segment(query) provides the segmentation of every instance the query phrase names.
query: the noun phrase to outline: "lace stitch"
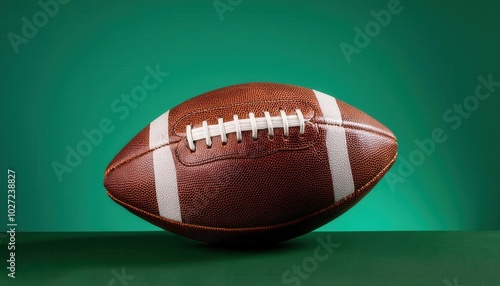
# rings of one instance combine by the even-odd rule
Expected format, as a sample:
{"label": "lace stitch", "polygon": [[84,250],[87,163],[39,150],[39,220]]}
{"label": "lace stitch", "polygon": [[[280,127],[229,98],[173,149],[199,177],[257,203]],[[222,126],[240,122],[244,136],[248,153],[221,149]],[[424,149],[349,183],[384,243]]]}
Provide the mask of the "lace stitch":
{"label": "lace stitch", "polygon": [[222,118],[218,118],[218,124],[210,125],[204,120],[201,127],[194,128],[190,125],[186,125],[186,134],[189,147],[192,151],[196,151],[195,143],[196,141],[205,139],[206,145],[211,148],[212,145],[212,137],[216,136],[220,136],[223,144],[227,143],[227,134],[236,133],[236,138],[239,143],[242,139],[242,132],[248,131],[252,131],[252,139],[257,140],[258,130],[268,130],[268,135],[271,139],[274,135],[274,128],[283,128],[285,137],[289,136],[289,127],[299,127],[299,132],[302,136],[305,131],[305,124],[311,119],[305,119],[300,109],[295,109],[296,114],[291,115],[287,115],[284,110],[280,110],[280,116],[271,117],[270,113],[266,111],[264,112],[264,117],[255,117],[255,113],[249,112],[249,119],[239,119],[237,115],[232,116],[234,121],[224,122]]}

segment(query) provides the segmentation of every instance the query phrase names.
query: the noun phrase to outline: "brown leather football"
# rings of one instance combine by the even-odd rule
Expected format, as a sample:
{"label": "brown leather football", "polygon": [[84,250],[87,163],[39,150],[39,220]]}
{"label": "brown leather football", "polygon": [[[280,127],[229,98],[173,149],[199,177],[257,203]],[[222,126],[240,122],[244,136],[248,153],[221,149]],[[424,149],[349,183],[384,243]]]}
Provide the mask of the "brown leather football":
{"label": "brown leather football", "polygon": [[218,89],[193,98],[171,109],[153,121],[134,137],[115,157],[105,171],[104,184],[111,198],[138,216],[166,230],[200,241],[228,244],[257,244],[278,242],[296,237],[311,231],[339,216],[369,192],[395,162],[397,154],[397,142],[393,133],[373,118],[351,106],[319,91],[291,85],[268,83],[248,83]]}

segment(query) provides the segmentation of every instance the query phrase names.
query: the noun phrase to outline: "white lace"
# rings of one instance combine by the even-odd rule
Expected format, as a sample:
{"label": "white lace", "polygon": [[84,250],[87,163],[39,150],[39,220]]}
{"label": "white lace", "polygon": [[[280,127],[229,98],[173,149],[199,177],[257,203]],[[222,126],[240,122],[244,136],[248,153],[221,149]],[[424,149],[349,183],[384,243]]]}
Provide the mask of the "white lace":
{"label": "white lace", "polygon": [[224,122],[222,118],[218,118],[218,124],[209,125],[206,120],[202,122],[202,127],[192,128],[191,124],[186,126],[186,134],[189,147],[192,151],[196,151],[195,142],[204,139],[208,147],[212,147],[212,142],[211,138],[214,136],[220,136],[223,144],[227,143],[227,133],[236,133],[236,138],[239,143],[242,139],[242,132],[248,131],[252,131],[252,137],[255,141],[257,138],[258,130],[268,130],[268,135],[271,139],[274,135],[274,128],[283,128],[283,133],[285,137],[289,136],[289,127],[299,127],[299,133],[302,135],[305,131],[305,124],[311,119],[305,119],[300,109],[295,109],[296,114],[290,115],[286,115],[285,110],[280,110],[280,116],[271,117],[269,112],[265,111],[264,113],[264,117],[255,117],[255,113],[249,112],[249,119],[239,119],[237,115],[232,116],[234,121]]}

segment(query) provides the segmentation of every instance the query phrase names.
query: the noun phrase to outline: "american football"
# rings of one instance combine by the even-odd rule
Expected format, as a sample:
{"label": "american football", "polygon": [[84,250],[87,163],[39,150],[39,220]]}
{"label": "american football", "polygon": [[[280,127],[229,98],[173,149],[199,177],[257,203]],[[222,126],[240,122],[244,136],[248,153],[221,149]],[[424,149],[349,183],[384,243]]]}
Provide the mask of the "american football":
{"label": "american football", "polygon": [[155,225],[177,234],[200,241],[223,244],[263,244],[280,242],[305,234],[331,221],[346,211],[367,194],[387,172],[397,158],[397,139],[389,129],[363,112],[333,97],[318,91],[298,86],[270,83],[247,83],[227,87],[208,92],[186,101],[162,114],[142,130],[118,153],[105,170],[104,186],[112,199],[133,213]]}

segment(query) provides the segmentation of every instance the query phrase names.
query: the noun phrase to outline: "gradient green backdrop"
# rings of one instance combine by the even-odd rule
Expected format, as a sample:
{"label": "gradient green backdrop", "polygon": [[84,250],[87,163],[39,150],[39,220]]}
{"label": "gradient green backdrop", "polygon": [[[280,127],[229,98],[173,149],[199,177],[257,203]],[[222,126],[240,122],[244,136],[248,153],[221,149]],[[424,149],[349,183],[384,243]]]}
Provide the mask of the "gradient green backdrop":
{"label": "gradient green backdrop", "polygon": [[[389,174],[396,181],[382,180],[369,195],[351,210],[319,230],[442,230],[500,229],[499,144],[500,87],[488,99],[480,101],[455,130],[443,118],[444,112],[474,95],[479,76],[500,81],[500,1],[485,1],[469,4],[459,1],[419,1],[401,0],[398,14],[393,14],[388,25],[371,31],[373,38],[347,61],[339,45],[344,42],[353,46],[357,26],[362,29],[375,18],[370,12],[385,9],[391,1],[242,1],[219,16],[212,1],[71,1],[60,6],[34,36],[19,45],[16,54],[8,35],[23,35],[23,16],[32,22],[35,14],[43,24],[42,7],[35,1],[2,1],[0,5],[1,125],[0,179],[5,191],[7,168],[13,168],[17,174],[17,218],[20,231],[76,231],[151,230],[156,228],[129,213],[108,198],[102,184],[104,168],[117,152],[144,126],[168,109],[200,93],[232,84],[254,81],[288,83],[313,88],[335,96],[373,116],[394,131],[399,140],[399,160]],[[64,163],[68,147],[75,148],[85,137],[81,131],[95,129],[104,118],[111,120],[114,128],[83,160],[59,181],[52,168],[53,161]],[[170,74],[134,108],[129,108],[129,114],[113,112],[112,103],[141,83],[148,67],[157,67]],[[412,169],[401,167],[403,161],[418,157],[415,141],[429,138],[435,128],[441,128],[448,138],[427,155]],[[6,222],[6,190],[0,197],[0,221]],[[239,2],[221,0],[228,5]]]}

